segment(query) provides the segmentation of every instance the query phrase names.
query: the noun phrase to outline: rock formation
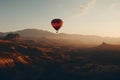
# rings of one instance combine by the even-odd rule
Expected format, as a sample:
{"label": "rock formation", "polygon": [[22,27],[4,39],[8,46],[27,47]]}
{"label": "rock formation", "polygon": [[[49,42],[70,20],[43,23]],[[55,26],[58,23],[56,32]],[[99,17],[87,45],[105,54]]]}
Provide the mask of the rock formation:
{"label": "rock formation", "polygon": [[8,33],[10,34],[6,35],[4,39],[7,40],[18,41],[22,40],[22,37],[17,33]]}

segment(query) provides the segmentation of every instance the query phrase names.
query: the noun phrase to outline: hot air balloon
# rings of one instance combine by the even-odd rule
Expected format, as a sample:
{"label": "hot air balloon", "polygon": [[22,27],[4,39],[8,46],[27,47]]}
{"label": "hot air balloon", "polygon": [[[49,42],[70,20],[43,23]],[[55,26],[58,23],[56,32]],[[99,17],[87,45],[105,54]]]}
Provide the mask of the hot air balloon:
{"label": "hot air balloon", "polygon": [[60,19],[53,19],[51,22],[51,24],[56,31],[57,34],[58,32],[58,30],[62,27],[63,23],[64,22]]}

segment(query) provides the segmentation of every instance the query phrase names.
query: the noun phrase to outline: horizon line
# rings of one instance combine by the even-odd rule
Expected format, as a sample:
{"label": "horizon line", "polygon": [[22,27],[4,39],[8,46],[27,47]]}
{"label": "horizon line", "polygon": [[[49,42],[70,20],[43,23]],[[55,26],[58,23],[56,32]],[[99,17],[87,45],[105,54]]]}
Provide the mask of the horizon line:
{"label": "horizon line", "polygon": [[[77,33],[79,34],[73,33],[68,33],[62,32],[57,34],[62,34],[75,35],[88,36],[94,36],[98,37],[111,38],[120,38],[120,36],[115,36],[117,37],[113,36],[105,36],[101,35],[89,34],[84,34],[80,33],[82,34]],[[0,33],[9,33],[14,32],[12,33],[25,30],[29,29],[33,30],[31,29],[36,30],[40,30],[49,32],[55,34],[56,34],[56,32],[54,33],[54,32],[42,29],[34,28],[24,28],[26,29],[22,29],[10,31],[6,31],[2,32],[0,30]]]}

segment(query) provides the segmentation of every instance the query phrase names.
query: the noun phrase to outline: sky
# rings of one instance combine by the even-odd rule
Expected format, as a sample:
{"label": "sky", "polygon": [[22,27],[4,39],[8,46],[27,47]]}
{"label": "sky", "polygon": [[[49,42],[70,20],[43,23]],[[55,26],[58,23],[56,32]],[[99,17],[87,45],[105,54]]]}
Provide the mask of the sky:
{"label": "sky", "polygon": [[56,32],[51,25],[51,20],[57,18],[58,18],[62,19],[64,23],[62,27],[59,31],[59,33],[79,34],[86,35],[96,35],[103,36],[116,37],[120,37],[120,0],[0,0],[0,32],[6,32],[32,28],[46,30],[52,32]]}

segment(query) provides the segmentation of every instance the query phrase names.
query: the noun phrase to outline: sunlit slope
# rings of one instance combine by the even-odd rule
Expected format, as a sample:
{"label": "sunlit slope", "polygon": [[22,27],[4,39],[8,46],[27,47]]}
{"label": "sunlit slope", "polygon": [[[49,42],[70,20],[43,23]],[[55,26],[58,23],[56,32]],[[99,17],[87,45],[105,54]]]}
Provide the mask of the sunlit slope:
{"label": "sunlit slope", "polygon": [[13,67],[17,64],[20,64],[18,63],[23,64],[27,64],[31,63],[29,56],[27,56],[27,54],[22,53],[17,49],[24,48],[24,49],[28,46],[22,42],[16,42],[5,40],[0,40],[0,68]]}

